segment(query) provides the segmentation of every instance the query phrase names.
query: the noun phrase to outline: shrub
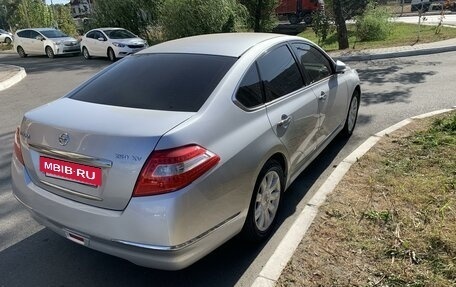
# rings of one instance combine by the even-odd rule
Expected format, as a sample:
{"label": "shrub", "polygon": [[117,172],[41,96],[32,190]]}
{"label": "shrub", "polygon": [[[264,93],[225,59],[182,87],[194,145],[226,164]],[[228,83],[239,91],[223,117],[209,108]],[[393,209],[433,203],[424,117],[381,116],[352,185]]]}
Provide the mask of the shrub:
{"label": "shrub", "polygon": [[363,14],[355,18],[356,22],[356,35],[358,40],[362,41],[385,40],[389,36],[389,32],[391,27],[389,20],[391,16],[389,12],[383,7],[375,6],[374,4],[370,3]]}
{"label": "shrub", "polygon": [[93,19],[84,24],[84,29],[100,27],[121,27],[129,30],[134,33],[148,39],[149,30],[155,23],[157,15],[158,7],[161,1],[157,0],[152,1],[146,0],[97,0],[94,4],[94,8]]}
{"label": "shrub", "polygon": [[164,0],[163,4],[161,8],[160,22],[162,26],[164,34],[167,39],[172,39],[195,35],[238,31],[244,28],[246,16],[246,10],[244,6],[239,4],[236,0],[189,0],[185,1],[179,0]]}
{"label": "shrub", "polygon": [[326,15],[324,11],[319,11],[312,13],[313,24],[312,28],[314,32],[318,39],[318,44],[321,45],[325,42],[329,34],[333,32],[334,31],[334,27],[331,23],[331,18],[327,15]]}

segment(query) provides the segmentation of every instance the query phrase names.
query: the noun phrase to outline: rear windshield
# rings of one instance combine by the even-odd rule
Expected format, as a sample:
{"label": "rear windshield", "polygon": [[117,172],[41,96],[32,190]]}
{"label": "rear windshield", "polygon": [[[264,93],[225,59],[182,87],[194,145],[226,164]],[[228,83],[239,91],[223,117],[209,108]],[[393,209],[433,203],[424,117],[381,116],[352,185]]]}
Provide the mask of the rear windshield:
{"label": "rear windshield", "polygon": [[101,104],[144,109],[192,112],[198,111],[226,73],[235,62],[237,58],[221,56],[190,54],[143,54],[128,57],[120,61],[92,81],[70,96],[72,99]]}

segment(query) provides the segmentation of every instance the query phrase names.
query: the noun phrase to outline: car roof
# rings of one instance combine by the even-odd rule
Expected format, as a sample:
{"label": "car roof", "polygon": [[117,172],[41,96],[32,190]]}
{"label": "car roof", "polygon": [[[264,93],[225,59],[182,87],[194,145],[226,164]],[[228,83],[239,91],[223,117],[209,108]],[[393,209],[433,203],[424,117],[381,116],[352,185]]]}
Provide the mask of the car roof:
{"label": "car roof", "polygon": [[221,34],[211,34],[189,37],[170,41],[155,45],[147,49],[138,52],[138,54],[157,53],[180,53],[203,54],[239,57],[252,47],[260,43],[273,39],[282,38],[287,39],[293,37],[278,34],[260,33],[225,33]]}
{"label": "car roof", "polygon": [[127,29],[116,27],[104,27],[100,28],[96,28],[91,30],[91,31],[96,30],[106,31],[107,30],[127,30]]}
{"label": "car roof", "polygon": [[17,31],[29,30],[33,30],[41,32],[41,31],[56,30],[58,29],[52,28],[26,28],[24,29],[23,29]]}

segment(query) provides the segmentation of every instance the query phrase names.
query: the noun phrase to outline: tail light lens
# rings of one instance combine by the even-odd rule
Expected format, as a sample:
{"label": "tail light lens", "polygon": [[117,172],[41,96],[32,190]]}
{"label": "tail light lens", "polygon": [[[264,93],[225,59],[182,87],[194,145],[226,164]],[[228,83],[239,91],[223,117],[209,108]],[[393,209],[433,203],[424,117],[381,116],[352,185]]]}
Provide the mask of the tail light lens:
{"label": "tail light lens", "polygon": [[177,148],[152,152],[144,166],[138,179],[133,194],[135,197],[161,194],[175,191],[188,185],[216,165],[219,161],[220,157],[197,145],[190,145]]}
{"label": "tail light lens", "polygon": [[20,135],[20,131],[19,127],[17,127],[14,140],[14,153],[19,161],[24,165],[24,161],[23,159],[21,146]]}

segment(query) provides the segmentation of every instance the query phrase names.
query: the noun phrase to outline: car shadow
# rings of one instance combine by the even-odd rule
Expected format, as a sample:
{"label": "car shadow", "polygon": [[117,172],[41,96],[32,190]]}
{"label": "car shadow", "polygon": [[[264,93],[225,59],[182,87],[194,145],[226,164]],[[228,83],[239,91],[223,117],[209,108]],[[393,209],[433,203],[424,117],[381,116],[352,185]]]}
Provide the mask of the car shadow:
{"label": "car shadow", "polygon": [[[428,81],[430,77],[434,76],[438,73],[432,70],[432,67],[441,64],[440,62],[428,62],[420,63],[420,65],[427,67],[427,71],[417,72],[402,71],[409,66],[416,66],[418,62],[417,60],[404,59],[396,59],[369,61],[367,68],[357,69],[361,82],[361,87],[368,87],[373,85],[380,86],[386,85],[384,91],[375,93],[367,92],[363,92],[361,100],[361,104],[364,106],[375,104],[400,102],[407,103],[412,95],[414,89],[420,84]],[[390,87],[394,84],[394,88]]]}
{"label": "car shadow", "polygon": [[183,270],[177,271],[162,271],[141,267],[119,258],[115,257],[75,244],[47,229],[43,229],[20,242],[0,252],[0,286],[234,286],[259,253],[263,246],[251,246],[243,243],[237,238],[231,240],[195,264]]}
{"label": "car shadow", "polygon": [[[73,243],[47,229],[44,229],[0,252],[0,286],[136,286],[234,286],[250,266],[268,242],[260,244],[250,244],[245,242],[237,236],[230,240],[201,260],[186,269],[178,271],[161,271],[137,266],[125,260],[101,253]],[[290,187],[283,198],[282,209],[278,216],[278,223],[274,231],[275,233],[282,223],[296,212],[297,206],[322,174],[331,164],[338,154],[347,143],[347,139],[337,137],[297,179]]]}
{"label": "car shadow", "polygon": [[34,74],[46,72],[70,71],[69,70],[75,71],[84,69],[85,70],[93,68],[95,70],[99,70],[100,66],[107,66],[112,63],[106,58],[95,58],[87,60],[80,55],[76,56],[70,55],[59,55],[52,59],[47,58],[47,56],[29,56],[25,58],[21,58],[15,54],[2,55],[0,59],[2,64],[20,66],[24,68],[28,74]]}
{"label": "car shadow", "polygon": [[[327,169],[330,173],[332,170],[330,167],[338,155],[347,144],[350,139],[339,136],[338,135],[320,154],[297,178],[288,189],[284,196],[281,208],[283,208],[279,214],[278,219],[279,224],[283,223],[285,219],[295,214],[298,205]],[[337,166],[333,166],[334,169]]]}

